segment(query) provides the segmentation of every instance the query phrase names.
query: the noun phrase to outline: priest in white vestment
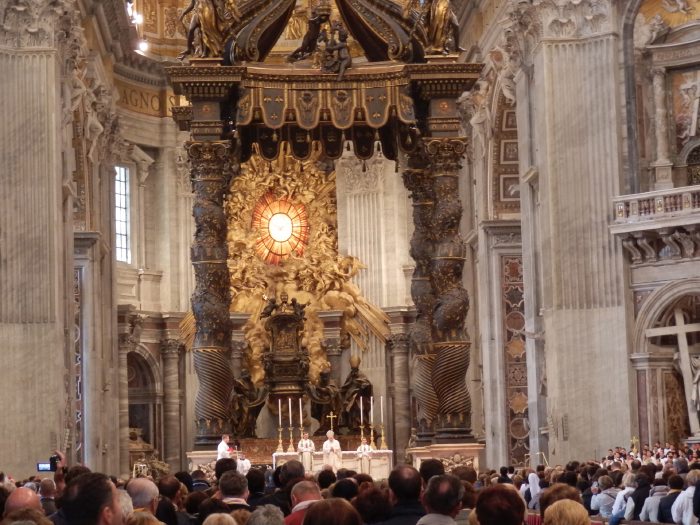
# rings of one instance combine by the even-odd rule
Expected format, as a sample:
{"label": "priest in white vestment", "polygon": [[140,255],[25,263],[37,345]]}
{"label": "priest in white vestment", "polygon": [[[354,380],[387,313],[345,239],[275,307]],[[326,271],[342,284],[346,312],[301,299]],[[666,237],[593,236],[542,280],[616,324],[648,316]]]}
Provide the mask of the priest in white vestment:
{"label": "priest in white vestment", "polygon": [[366,474],[370,474],[370,464],[371,460],[372,450],[369,444],[367,444],[367,439],[363,437],[361,441],[361,445],[357,449],[357,454],[359,465],[360,472]]}
{"label": "priest in white vestment", "polygon": [[246,458],[244,452],[239,452],[237,459],[237,471],[245,476],[251,468],[251,464],[250,460]]}
{"label": "priest in white vestment", "polygon": [[325,465],[329,465],[335,473],[336,471],[342,467],[342,453],[340,444],[334,437],[334,432],[330,429],[326,434],[328,439],[323,443],[323,460]]}
{"label": "priest in white vestment", "polygon": [[313,472],[313,452],[315,452],[315,444],[309,437],[308,432],[303,432],[302,437],[298,444],[297,448],[299,455],[299,460],[303,465],[306,472]]}
{"label": "priest in white vestment", "polygon": [[230,452],[229,439],[229,435],[226,434],[222,435],[222,439],[217,448],[217,460],[225,458],[230,458],[231,456]]}

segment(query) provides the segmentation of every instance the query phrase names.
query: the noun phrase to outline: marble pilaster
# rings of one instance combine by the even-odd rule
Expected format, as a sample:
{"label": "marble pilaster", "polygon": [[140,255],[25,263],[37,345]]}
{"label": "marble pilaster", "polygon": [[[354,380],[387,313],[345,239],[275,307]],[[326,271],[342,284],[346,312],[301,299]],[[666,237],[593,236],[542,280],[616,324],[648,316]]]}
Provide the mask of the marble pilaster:
{"label": "marble pilaster", "polygon": [[[525,270],[525,289],[540,289],[541,299],[538,310],[526,310],[526,326],[541,327],[544,335],[545,382],[529,381],[529,390],[546,388],[550,461],[591,454],[613,443],[627,441],[631,433],[631,402],[629,390],[629,364],[626,353],[619,350],[627,346],[626,322],[623,282],[618,276],[624,275],[621,247],[609,234],[607,209],[612,198],[620,192],[621,164],[619,133],[620,112],[618,75],[619,43],[614,29],[612,1],[568,0],[561,2],[515,2],[506,31],[517,48],[512,50],[527,72],[516,75],[518,97],[518,125],[521,176],[534,168],[538,174],[538,217],[532,213],[533,207],[523,207],[523,254],[540,253],[540,281],[533,281],[534,272]],[[578,400],[586,397],[585,407],[606,407],[606,399],[617,399],[617,407],[626,407],[609,414],[583,408]],[[615,416],[616,425],[599,425],[600,419]],[[610,369],[616,370],[616,380],[611,383],[606,377]],[[534,261],[526,255],[525,266]],[[570,94],[578,93],[574,104]]]}
{"label": "marble pilaster", "polygon": [[119,475],[128,477],[131,472],[131,467],[129,459],[129,406],[128,383],[128,353],[133,350],[133,342],[129,333],[119,333],[119,340],[118,354],[119,374],[119,411],[118,415],[119,419]]}
{"label": "marble pilaster", "polygon": [[660,190],[673,188],[672,173],[672,163],[669,158],[669,137],[668,120],[669,118],[666,99],[667,94],[666,89],[666,73],[665,68],[660,67],[656,67],[651,70],[654,105],[654,115],[656,151],[656,158],[652,165],[655,172],[654,190]]}
{"label": "marble pilaster", "polygon": [[[0,71],[4,72],[0,111],[3,116],[3,131],[0,135],[0,154],[3,160],[2,206],[0,212],[2,259],[0,266],[0,336],[3,341],[3,364],[0,381],[9,392],[26,392],[28,376],[32,382],[31,395],[19,395],[4,407],[0,441],[4,459],[3,470],[20,478],[33,474],[38,455],[47,455],[55,448],[65,446],[72,427],[71,401],[68,396],[70,365],[74,355],[72,340],[73,262],[72,232],[64,224],[72,218],[63,214],[62,199],[63,166],[61,160],[62,131],[60,121],[62,106],[60,78],[63,64],[61,53],[62,23],[67,12],[75,9],[73,2],[28,0],[23,2],[12,0],[3,4],[3,22],[0,26]],[[17,429],[22,429],[22,439],[18,439]]]}

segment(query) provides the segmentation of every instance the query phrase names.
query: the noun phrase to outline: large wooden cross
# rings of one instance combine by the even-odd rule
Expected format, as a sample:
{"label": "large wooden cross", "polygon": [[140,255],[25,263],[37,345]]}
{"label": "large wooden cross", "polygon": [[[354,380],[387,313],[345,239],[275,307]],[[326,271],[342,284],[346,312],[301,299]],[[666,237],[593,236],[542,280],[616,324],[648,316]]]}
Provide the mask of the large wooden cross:
{"label": "large wooden cross", "polygon": [[674,311],[675,326],[669,326],[653,328],[649,328],[644,332],[647,338],[655,337],[665,335],[675,335],[677,338],[680,361],[680,366],[682,374],[690,424],[691,435],[700,435],[700,419],[697,411],[691,402],[693,396],[694,380],[694,371],[691,364],[690,354],[687,335],[692,332],[700,332],[700,323],[686,324],[682,307],[676,307]]}
{"label": "large wooden cross", "polygon": [[329,415],[325,416],[330,420],[330,430],[333,431],[333,419],[335,419],[339,416],[333,414],[335,413],[332,410]]}

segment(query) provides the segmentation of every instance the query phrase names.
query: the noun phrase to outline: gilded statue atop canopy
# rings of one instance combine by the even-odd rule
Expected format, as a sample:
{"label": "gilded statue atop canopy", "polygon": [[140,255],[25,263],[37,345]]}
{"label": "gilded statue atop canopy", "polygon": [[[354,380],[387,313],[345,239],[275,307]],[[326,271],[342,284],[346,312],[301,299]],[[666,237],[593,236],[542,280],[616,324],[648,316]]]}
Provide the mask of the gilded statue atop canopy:
{"label": "gilded statue atop canopy", "polygon": [[456,16],[452,8],[450,0],[429,0],[425,6],[428,46],[427,51],[431,53],[447,53],[464,50],[459,45],[459,24]]}
{"label": "gilded statue atop canopy", "polygon": [[[186,15],[194,11],[187,33],[187,49],[180,54],[178,58],[182,59],[186,56],[213,57],[218,57],[222,56],[225,44],[233,26],[240,22],[241,16],[235,0],[191,0],[190,4],[183,12],[180,17],[181,24]],[[195,47],[195,38],[199,34],[199,46]]]}

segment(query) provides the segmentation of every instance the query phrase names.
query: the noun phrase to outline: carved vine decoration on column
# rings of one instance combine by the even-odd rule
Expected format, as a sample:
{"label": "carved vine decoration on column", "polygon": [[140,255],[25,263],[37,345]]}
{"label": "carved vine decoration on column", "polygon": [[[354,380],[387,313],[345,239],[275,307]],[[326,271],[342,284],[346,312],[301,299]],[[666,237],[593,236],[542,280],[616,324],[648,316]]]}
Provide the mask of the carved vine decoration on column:
{"label": "carved vine decoration on column", "polygon": [[431,161],[431,171],[435,203],[432,219],[432,225],[435,242],[430,270],[430,276],[435,296],[432,327],[433,348],[435,361],[432,373],[433,385],[438,396],[440,426],[452,428],[468,428],[470,424],[471,401],[466,383],[466,374],[468,369],[470,344],[465,329],[465,321],[469,306],[468,292],[462,287],[462,275],[466,252],[466,246],[459,233],[459,225],[462,212],[462,207],[459,197],[458,172],[460,168],[460,161],[466,150],[467,143],[465,139],[453,138],[425,138],[425,148]]}
{"label": "carved vine decoration on column", "polygon": [[433,247],[431,230],[434,200],[425,152],[420,150],[409,157],[409,168],[402,173],[405,186],[409,190],[413,205],[414,232],[410,242],[410,254],[416,265],[413,274],[411,285],[411,293],[417,312],[416,321],[409,334],[409,346],[412,359],[412,373],[413,391],[418,404],[417,421],[422,432],[429,431],[437,414],[438,402],[432,380],[432,373],[434,358],[431,348],[432,338],[431,334],[432,316],[435,299],[430,280],[430,259]]}
{"label": "carved vine decoration on column", "polygon": [[195,403],[195,414],[199,435],[213,435],[227,430],[230,418],[230,401],[233,384],[229,355],[230,331],[229,309],[230,301],[229,276],[226,262],[228,254],[226,242],[226,220],[223,208],[224,196],[228,189],[231,177],[239,167],[234,163],[230,143],[223,141],[189,142],[185,144],[192,164],[191,174],[195,200],[193,211],[195,222],[195,233],[191,253],[191,259],[194,267],[196,286],[192,298],[192,305],[196,326],[193,349],[195,353],[194,362],[200,384]]}

